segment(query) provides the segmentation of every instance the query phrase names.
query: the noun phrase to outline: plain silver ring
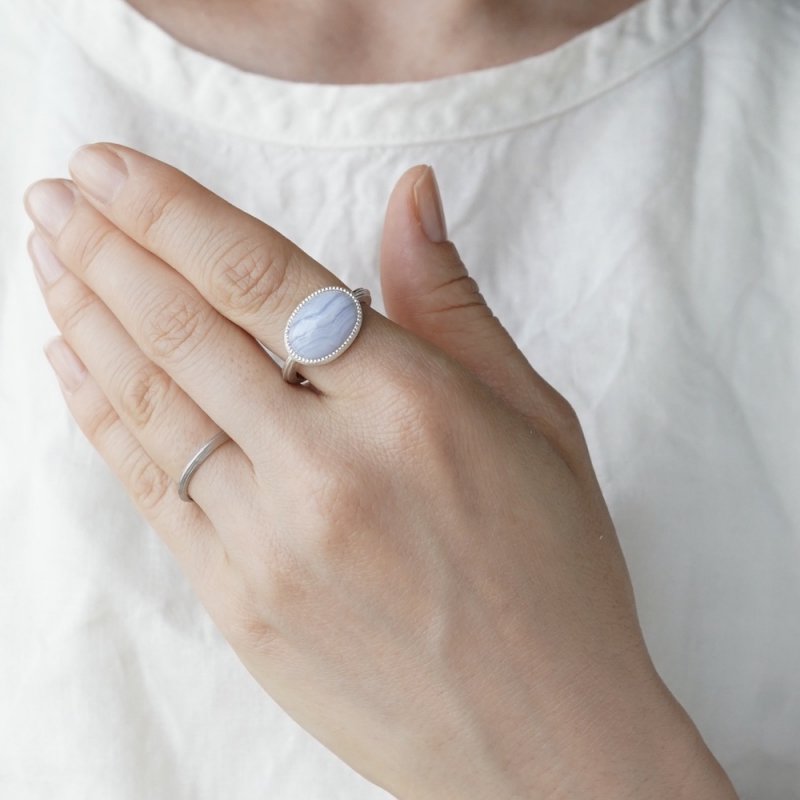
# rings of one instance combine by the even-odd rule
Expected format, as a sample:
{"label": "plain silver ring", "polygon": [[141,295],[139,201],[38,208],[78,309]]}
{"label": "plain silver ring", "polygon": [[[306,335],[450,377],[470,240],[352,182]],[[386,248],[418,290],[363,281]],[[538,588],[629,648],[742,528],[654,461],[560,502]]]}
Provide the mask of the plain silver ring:
{"label": "plain silver ring", "polygon": [[188,502],[194,502],[188,493],[188,486],[192,477],[201,464],[210,456],[212,452],[224,443],[230,438],[226,432],[220,431],[201,447],[189,461],[181,474],[178,484],[178,494],[181,500]]}

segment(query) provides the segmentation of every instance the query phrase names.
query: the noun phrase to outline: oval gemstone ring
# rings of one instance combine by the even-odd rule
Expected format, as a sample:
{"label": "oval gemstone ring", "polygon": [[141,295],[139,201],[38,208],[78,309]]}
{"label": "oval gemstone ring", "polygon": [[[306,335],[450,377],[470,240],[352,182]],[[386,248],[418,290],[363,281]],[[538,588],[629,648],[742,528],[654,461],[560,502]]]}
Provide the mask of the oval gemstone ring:
{"label": "oval gemstone ring", "polygon": [[287,357],[282,370],[283,379],[291,383],[301,383],[305,380],[297,372],[297,364],[317,365],[330,362],[342,354],[352,343],[360,330],[363,319],[362,303],[368,305],[372,302],[369,290],[362,288],[351,290],[343,287],[329,286],[314,291],[298,304],[287,320],[284,335]]}

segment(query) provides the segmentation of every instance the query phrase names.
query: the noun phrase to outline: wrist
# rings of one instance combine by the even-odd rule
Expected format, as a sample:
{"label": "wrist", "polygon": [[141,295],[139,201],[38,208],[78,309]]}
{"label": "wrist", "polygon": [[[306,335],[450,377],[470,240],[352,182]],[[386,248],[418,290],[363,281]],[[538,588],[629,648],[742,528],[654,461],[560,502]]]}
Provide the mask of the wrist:
{"label": "wrist", "polygon": [[[653,693],[637,693],[621,685],[620,690],[634,700],[604,722],[598,713],[594,718],[599,725],[584,717],[575,726],[576,734],[560,773],[551,783],[547,800],[574,800],[579,797],[588,800],[716,800],[739,800],[734,787],[687,713],[656,674]],[[521,796],[536,797],[536,793]]]}
{"label": "wrist", "polygon": [[[689,716],[654,671],[637,687],[632,680],[618,680],[611,689],[578,691],[558,721],[541,719],[541,726],[531,725],[526,735],[507,736],[505,731],[492,740],[490,753],[484,751],[485,758],[472,758],[454,763],[443,750],[435,774],[439,777],[425,783],[426,791],[418,784],[410,791],[398,794],[400,799],[439,800],[443,797],[466,800],[582,800],[739,800],[736,791]],[[461,753],[474,749],[466,746]]]}
{"label": "wrist", "polygon": [[[685,710],[653,670],[648,688],[638,691],[625,681],[596,708],[591,707],[573,723],[576,735],[564,761],[564,767],[551,784],[547,800],[574,800],[579,797],[588,800],[721,800],[739,800],[734,787]],[[608,704],[615,712],[601,716],[600,708]],[[540,796],[534,793],[525,797]]]}

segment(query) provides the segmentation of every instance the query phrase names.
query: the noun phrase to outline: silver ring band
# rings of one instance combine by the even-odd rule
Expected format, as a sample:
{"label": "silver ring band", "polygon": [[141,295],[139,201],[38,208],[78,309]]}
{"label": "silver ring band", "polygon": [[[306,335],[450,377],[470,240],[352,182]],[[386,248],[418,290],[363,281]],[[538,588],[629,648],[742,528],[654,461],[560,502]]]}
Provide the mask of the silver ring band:
{"label": "silver ring band", "polygon": [[[297,305],[287,321],[284,333],[284,343],[288,354],[282,368],[282,378],[290,383],[308,383],[306,379],[297,373],[297,365],[329,363],[343,353],[353,342],[360,330],[363,318],[362,305],[371,305],[371,292],[365,288],[349,289],[338,286],[327,286],[313,292]],[[308,303],[317,299],[334,306],[333,314],[326,306],[319,303],[314,307]],[[293,339],[293,323],[299,328],[305,328],[300,335]],[[316,344],[319,339],[331,344],[318,350]],[[349,321],[343,329],[338,325],[342,316]],[[341,302],[322,300],[321,295],[336,298]],[[343,295],[350,298],[349,316],[347,312],[347,301],[343,301]],[[328,311],[328,318],[320,320],[324,311]],[[303,349],[297,346],[302,341]],[[305,349],[305,353],[297,351]]]}
{"label": "silver ring band", "polygon": [[212,452],[224,443],[230,438],[226,432],[220,431],[201,447],[189,461],[181,474],[178,484],[178,494],[181,500],[188,502],[193,502],[188,493],[188,486],[192,477],[201,464],[210,456]]}

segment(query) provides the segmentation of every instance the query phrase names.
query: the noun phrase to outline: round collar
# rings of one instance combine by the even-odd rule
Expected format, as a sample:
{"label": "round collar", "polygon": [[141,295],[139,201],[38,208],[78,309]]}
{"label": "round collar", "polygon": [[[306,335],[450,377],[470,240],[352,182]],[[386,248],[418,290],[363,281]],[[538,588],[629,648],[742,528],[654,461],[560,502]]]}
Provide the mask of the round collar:
{"label": "round collar", "polygon": [[508,64],[424,81],[378,84],[320,84],[295,82],[247,72],[182,44],[122,0],[39,0],[52,17],[95,63],[118,82],[172,112],[229,133],[294,146],[330,148],[401,146],[490,135],[526,126],[576,106],[613,87],[666,56],[697,35],[728,0],[644,0],[601,25],[579,35],[553,50]]}

